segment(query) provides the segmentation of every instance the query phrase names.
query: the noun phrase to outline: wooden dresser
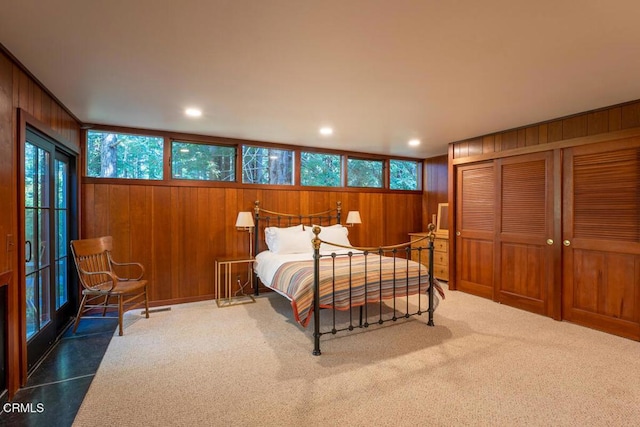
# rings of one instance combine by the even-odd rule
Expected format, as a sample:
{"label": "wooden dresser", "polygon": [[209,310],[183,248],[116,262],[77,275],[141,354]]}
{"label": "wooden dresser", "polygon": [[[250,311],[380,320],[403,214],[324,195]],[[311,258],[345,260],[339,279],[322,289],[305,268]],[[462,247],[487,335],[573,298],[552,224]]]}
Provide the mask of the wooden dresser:
{"label": "wooden dresser", "polygon": [[[442,237],[436,236],[434,240],[434,277],[440,280],[449,281],[449,242],[447,237]],[[421,232],[419,233],[409,233],[412,248],[416,248],[420,247],[427,248],[429,243],[428,239],[417,240],[429,234],[425,232]],[[424,264],[428,264],[428,251],[422,251],[422,260]],[[412,251],[412,260],[418,262],[418,251]]]}

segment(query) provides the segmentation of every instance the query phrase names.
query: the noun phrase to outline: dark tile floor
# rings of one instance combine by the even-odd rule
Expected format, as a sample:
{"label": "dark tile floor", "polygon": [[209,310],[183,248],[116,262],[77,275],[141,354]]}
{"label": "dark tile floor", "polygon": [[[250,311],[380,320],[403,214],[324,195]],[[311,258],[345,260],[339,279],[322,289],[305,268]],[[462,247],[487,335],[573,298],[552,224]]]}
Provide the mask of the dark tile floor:
{"label": "dark tile floor", "polygon": [[76,335],[72,334],[70,329],[65,332],[52,350],[31,373],[25,387],[19,390],[11,403],[31,404],[31,411],[27,413],[16,411],[4,412],[6,397],[1,401],[3,405],[0,409],[0,426],[29,426],[46,427],[51,426],[60,427],[71,426],[78,410],[102,359],[117,326],[117,319],[85,319],[80,322]]}

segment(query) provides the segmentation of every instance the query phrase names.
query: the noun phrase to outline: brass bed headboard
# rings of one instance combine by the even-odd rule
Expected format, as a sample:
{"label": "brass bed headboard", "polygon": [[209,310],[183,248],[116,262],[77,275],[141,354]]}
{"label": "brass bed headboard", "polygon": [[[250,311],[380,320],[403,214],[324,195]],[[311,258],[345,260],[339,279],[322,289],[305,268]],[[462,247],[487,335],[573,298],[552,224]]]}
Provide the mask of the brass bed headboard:
{"label": "brass bed headboard", "polygon": [[336,201],[336,207],[320,212],[305,214],[294,214],[282,213],[269,210],[260,207],[260,201],[254,201],[254,217],[255,225],[254,246],[256,255],[264,247],[259,244],[264,241],[264,228],[272,226],[277,227],[287,227],[302,224],[307,226],[318,225],[341,224],[341,201]]}

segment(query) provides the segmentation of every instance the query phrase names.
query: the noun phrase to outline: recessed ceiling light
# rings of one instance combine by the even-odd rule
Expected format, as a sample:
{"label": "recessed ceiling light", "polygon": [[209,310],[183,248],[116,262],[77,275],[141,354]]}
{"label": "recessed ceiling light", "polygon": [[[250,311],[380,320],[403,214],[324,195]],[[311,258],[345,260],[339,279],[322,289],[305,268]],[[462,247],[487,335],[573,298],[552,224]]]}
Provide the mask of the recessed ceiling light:
{"label": "recessed ceiling light", "polygon": [[185,110],[185,114],[190,117],[198,117],[202,116],[202,112],[200,109],[194,108],[188,108],[186,109]]}
{"label": "recessed ceiling light", "polygon": [[416,146],[420,145],[420,140],[418,139],[412,139],[407,143],[411,146]]}
{"label": "recessed ceiling light", "polygon": [[330,127],[321,127],[319,131],[321,135],[328,136],[333,134],[333,129]]}

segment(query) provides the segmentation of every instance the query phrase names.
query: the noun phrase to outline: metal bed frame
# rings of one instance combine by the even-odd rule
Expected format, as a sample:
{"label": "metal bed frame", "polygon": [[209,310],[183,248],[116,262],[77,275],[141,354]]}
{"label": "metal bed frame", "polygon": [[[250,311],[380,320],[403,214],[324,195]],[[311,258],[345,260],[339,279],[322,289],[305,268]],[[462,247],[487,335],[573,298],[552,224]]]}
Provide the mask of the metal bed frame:
{"label": "metal bed frame", "polygon": [[[365,281],[364,304],[352,305],[351,294],[351,288],[349,288],[349,319],[348,326],[337,327],[335,309],[331,309],[332,313],[332,328],[327,330],[321,330],[320,323],[320,259],[325,258],[332,258],[334,264],[337,257],[350,257],[354,254],[350,252],[346,255],[320,254],[321,243],[328,243],[332,245],[366,254],[376,254],[382,256],[392,257],[394,261],[394,273],[397,259],[408,263],[413,251],[418,251],[418,263],[422,266],[422,252],[426,250],[428,255],[428,272],[433,271],[435,224],[428,224],[429,233],[424,237],[413,241],[390,246],[368,247],[344,246],[331,242],[323,241],[319,236],[320,228],[316,226],[312,229],[314,236],[312,242],[314,250],[313,260],[314,264],[313,295],[314,348],[312,354],[317,356],[321,355],[320,344],[320,336],[335,333],[368,327],[374,324],[379,324],[428,313],[428,326],[434,326],[433,315],[435,310],[434,303],[434,278],[432,274],[428,274],[428,282],[423,285],[421,281],[422,275],[419,271],[418,288],[418,296],[425,290],[428,296],[428,308],[424,311],[419,297],[417,310],[410,311],[408,294],[405,298],[404,309],[397,303],[395,274],[394,277],[393,308],[393,317],[383,317],[383,306],[388,299],[379,298],[377,313],[372,314],[367,301],[368,289]],[[310,226],[315,225],[321,225],[340,224],[341,214],[341,201],[337,202],[336,208],[317,213],[301,215],[280,213],[263,209],[256,200],[254,208],[254,216],[256,227],[254,246],[257,254],[260,249],[260,236],[268,226],[285,227],[301,224]],[[411,243],[428,238],[428,247],[412,247]],[[254,278],[254,285],[255,295],[259,296],[258,276],[253,272]],[[358,321],[354,320],[353,307],[359,308]],[[335,304],[335,292],[332,292],[332,300]],[[409,285],[406,276],[407,295]],[[379,292],[382,297],[381,281]]]}

